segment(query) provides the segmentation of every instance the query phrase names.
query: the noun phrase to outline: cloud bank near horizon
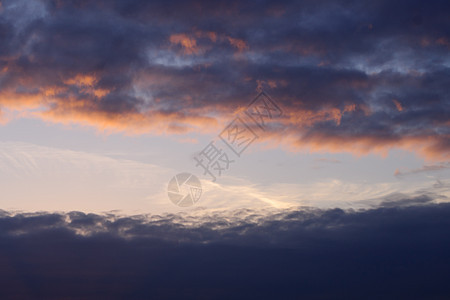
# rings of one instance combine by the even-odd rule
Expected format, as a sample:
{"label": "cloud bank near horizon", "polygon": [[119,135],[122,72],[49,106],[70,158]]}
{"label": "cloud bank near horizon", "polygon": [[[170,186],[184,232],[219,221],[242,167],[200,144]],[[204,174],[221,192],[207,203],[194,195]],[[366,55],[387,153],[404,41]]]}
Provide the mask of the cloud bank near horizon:
{"label": "cloud bank near horizon", "polygon": [[432,198],[419,200],[405,198],[393,205],[360,211],[345,211],[341,209],[281,211],[265,214],[250,210],[242,210],[193,218],[182,214],[125,217],[74,212],[63,214],[39,213],[15,215],[4,211],[0,212],[0,271],[1,283],[0,296],[57,298],[74,297],[93,299],[101,292],[103,297],[123,297],[134,298],[153,297],[172,299],[182,296],[189,298],[238,298],[259,297],[263,299],[282,297],[334,298],[343,296],[353,298],[406,297],[410,299],[441,298],[450,292],[447,285],[450,242],[447,229],[450,221],[450,204],[432,204]]}

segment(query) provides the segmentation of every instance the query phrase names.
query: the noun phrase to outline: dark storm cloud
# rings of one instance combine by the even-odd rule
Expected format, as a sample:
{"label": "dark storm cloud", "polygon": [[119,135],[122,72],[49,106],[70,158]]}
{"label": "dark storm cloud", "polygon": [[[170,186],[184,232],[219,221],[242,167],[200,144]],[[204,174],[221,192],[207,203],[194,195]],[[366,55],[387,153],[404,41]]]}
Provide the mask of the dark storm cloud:
{"label": "dark storm cloud", "polygon": [[[12,215],[3,211],[0,220],[0,295],[4,297],[56,299],[61,298],[98,299],[99,295],[105,298],[211,299],[263,299],[284,298],[333,299],[339,298],[354,299],[399,299],[445,299],[450,293],[447,282],[450,275],[448,268],[450,244],[448,229],[450,225],[450,204],[430,204],[421,206],[379,208],[365,211],[321,210],[304,210],[267,214],[247,210],[216,214],[195,219],[179,215],[120,217],[112,215],[103,216],[76,212],[61,215],[41,213]],[[425,204],[429,200],[425,195],[423,199],[411,199],[410,204]],[[409,199],[403,198],[400,205],[405,204]]]}
{"label": "dark storm cloud", "polygon": [[234,1],[37,1],[2,1],[0,21],[0,104],[7,106],[42,106],[48,109],[41,117],[58,122],[81,122],[96,126],[141,132],[184,132],[192,130],[209,131],[215,119],[247,104],[254,96],[256,86],[262,86],[282,104],[288,113],[284,121],[286,142],[298,147],[338,151],[353,151],[350,144],[357,143],[362,149],[400,147],[415,151],[430,158],[449,159],[449,132],[450,38],[447,1],[299,1],[261,1],[249,3]]}

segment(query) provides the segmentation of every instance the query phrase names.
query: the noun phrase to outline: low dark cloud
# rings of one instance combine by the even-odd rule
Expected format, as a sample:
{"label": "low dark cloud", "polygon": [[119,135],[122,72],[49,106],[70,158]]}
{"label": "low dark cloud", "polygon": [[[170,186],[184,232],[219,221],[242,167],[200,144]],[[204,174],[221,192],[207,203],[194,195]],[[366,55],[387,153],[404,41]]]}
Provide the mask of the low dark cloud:
{"label": "low dark cloud", "polygon": [[[267,214],[246,210],[212,214],[197,218],[179,215],[120,217],[113,215],[99,215],[74,212],[63,214],[33,213],[12,215],[3,211],[0,218],[0,294],[2,298],[89,299],[105,298],[212,299],[296,299],[300,298],[315,299],[446,299],[450,294],[448,286],[450,239],[448,233],[450,222],[450,204],[429,204],[427,205],[402,207],[394,206],[362,211],[325,210],[307,209]],[[412,199],[410,203],[427,202],[420,199]]]}

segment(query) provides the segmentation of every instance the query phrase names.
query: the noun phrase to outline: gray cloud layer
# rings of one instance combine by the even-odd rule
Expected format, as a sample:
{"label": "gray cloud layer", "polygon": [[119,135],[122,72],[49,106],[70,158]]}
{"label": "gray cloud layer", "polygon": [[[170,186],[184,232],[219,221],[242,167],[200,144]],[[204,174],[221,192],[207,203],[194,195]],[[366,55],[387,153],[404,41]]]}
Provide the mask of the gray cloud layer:
{"label": "gray cloud layer", "polygon": [[208,216],[194,223],[192,218],[180,215],[121,217],[111,215],[103,216],[75,212],[64,214],[20,214],[12,216],[3,211],[0,221],[0,272],[2,297],[35,298],[104,298],[213,299],[263,299],[284,298],[333,299],[339,298],[356,299],[424,299],[442,299],[450,294],[446,281],[450,275],[448,268],[450,244],[448,229],[450,225],[450,204],[432,204],[423,206],[389,207],[363,211],[325,210],[303,210],[263,215],[250,211],[238,211]]}
{"label": "gray cloud layer", "polygon": [[82,122],[101,127],[137,128],[137,132],[184,132],[196,129],[201,132],[214,123],[215,114],[229,113],[240,105],[245,105],[254,95],[255,86],[262,84],[286,108],[287,116],[284,120],[286,142],[297,147],[307,146],[360,152],[369,151],[377,147],[403,147],[437,159],[449,159],[449,55],[450,39],[447,1],[330,1],[265,1],[245,4],[238,1],[169,1],[39,1],[2,1],[0,20],[0,89],[0,105],[43,105],[49,111],[41,117],[60,122]]}

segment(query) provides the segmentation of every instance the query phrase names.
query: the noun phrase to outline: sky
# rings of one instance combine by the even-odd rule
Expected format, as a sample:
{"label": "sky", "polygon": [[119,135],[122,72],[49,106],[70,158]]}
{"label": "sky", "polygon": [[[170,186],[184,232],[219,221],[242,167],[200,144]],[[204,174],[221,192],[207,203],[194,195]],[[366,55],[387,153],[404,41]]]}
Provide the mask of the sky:
{"label": "sky", "polygon": [[[308,299],[365,298],[447,298],[450,291],[442,286],[450,274],[445,269],[445,250],[450,250],[448,236],[450,181],[450,6],[448,1],[346,1],[328,0],[268,1],[0,0],[0,213],[0,275],[5,283],[5,297],[34,298],[92,298],[99,289],[105,297],[148,298],[175,298],[182,293],[186,298],[227,299],[232,295],[295,298],[301,295]],[[169,182],[183,172],[198,178],[202,186],[182,188],[196,200],[184,205],[170,201]],[[431,278],[419,280],[424,272],[435,274]],[[62,288],[48,286],[58,281]],[[119,276],[128,278],[118,285]],[[194,278],[187,271],[194,268]]]}

